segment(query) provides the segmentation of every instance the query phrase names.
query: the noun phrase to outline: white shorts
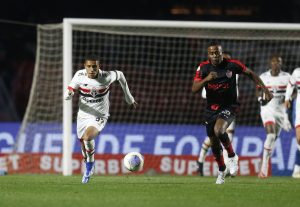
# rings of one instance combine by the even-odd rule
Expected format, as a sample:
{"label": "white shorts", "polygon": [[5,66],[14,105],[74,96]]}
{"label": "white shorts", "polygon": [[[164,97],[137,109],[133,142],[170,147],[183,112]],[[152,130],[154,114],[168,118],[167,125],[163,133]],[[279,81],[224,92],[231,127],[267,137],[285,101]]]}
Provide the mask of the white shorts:
{"label": "white shorts", "polygon": [[272,109],[268,107],[261,107],[261,111],[260,113],[263,124],[265,126],[268,124],[275,124],[277,127],[284,128],[286,120],[288,122],[286,113],[285,111],[285,107],[284,109],[283,107],[277,110]]}
{"label": "white shorts", "polygon": [[235,121],[234,119],[228,127],[227,130],[234,130],[235,128]]}
{"label": "white shorts", "polygon": [[79,117],[77,117],[77,135],[80,140],[84,134],[86,129],[91,126],[95,127],[100,133],[105,126],[107,122],[107,119],[102,117],[88,116],[90,117],[83,117],[85,118]]}

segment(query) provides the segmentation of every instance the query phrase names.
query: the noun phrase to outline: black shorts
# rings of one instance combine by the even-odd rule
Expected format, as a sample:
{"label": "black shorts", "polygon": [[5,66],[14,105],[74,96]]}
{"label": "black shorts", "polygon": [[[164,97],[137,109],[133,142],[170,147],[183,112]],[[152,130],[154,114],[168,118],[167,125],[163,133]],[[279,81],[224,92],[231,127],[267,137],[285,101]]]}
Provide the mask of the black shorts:
{"label": "black shorts", "polygon": [[207,136],[212,137],[214,137],[215,136],[214,129],[215,124],[217,119],[220,118],[224,120],[228,123],[228,127],[235,118],[236,112],[236,107],[220,107],[216,110],[208,109],[206,109],[205,116],[205,121]]}
{"label": "black shorts", "polygon": [[213,123],[219,118],[220,118],[230,123],[235,119],[236,111],[237,111],[237,107],[221,107],[216,110],[206,109],[205,114],[205,124],[209,124]]}

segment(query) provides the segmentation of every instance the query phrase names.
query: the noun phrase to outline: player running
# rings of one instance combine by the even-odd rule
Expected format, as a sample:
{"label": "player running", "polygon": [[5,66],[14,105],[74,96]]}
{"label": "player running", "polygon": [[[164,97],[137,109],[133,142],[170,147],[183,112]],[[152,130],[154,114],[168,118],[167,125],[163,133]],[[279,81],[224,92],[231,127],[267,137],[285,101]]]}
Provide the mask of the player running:
{"label": "player running", "polygon": [[261,104],[261,111],[260,113],[263,124],[266,131],[266,138],[264,144],[264,149],[263,153],[261,169],[258,175],[259,178],[264,178],[268,177],[269,164],[269,160],[276,141],[282,129],[288,131],[292,128],[288,118],[284,104],[286,89],[290,78],[290,74],[286,72],[282,71],[282,57],[278,55],[273,55],[270,60],[270,69],[266,72],[262,73],[260,77],[266,86],[273,94],[274,98],[269,102],[265,101],[264,95],[262,92],[260,87],[257,88],[257,92],[258,100]]}
{"label": "player running", "polygon": [[[202,144],[198,159],[198,171],[200,176],[204,176],[203,171],[203,164],[208,151],[211,146],[210,138],[208,137],[206,137]],[[234,133],[235,125],[235,119],[234,119],[227,129],[226,132],[228,135],[230,142],[232,142]],[[228,155],[226,150],[223,150],[223,155],[225,164],[227,163],[228,159]],[[223,58],[230,59],[231,59],[231,57],[230,53],[224,51],[223,54]],[[202,90],[202,98],[206,99],[206,91],[204,87]],[[238,75],[236,75],[237,87],[237,97],[238,95]]]}
{"label": "player running", "polygon": [[300,68],[296,68],[293,72],[290,79],[289,83],[287,87],[285,98],[285,104],[286,108],[290,108],[291,106],[292,95],[295,88],[297,89],[297,96],[294,111],[295,109],[295,119],[294,124],[296,131],[296,137],[298,145],[298,149],[296,153],[296,159],[293,172],[292,177],[296,178],[300,178]]}
{"label": "player running", "polygon": [[98,136],[105,126],[109,115],[109,92],[111,84],[116,81],[119,82],[124,93],[126,102],[136,108],[137,104],[130,92],[124,74],[120,71],[104,71],[100,69],[100,64],[98,58],[92,55],[85,58],[84,64],[85,68],[76,72],[67,89],[64,96],[65,100],[71,100],[75,91],[78,90],[79,94],[79,108],[77,116],[77,135],[80,140],[82,153],[86,164],[86,169],[82,178],[82,183],[88,183],[93,171],[94,163],[95,143],[94,138]]}
{"label": "player running", "polygon": [[[270,101],[273,96],[265,86],[261,79],[251,70],[237,60],[231,59],[224,59],[221,45],[214,42],[207,47],[208,56],[208,60],[201,63],[197,69],[192,86],[192,92],[195,93],[200,92],[204,86],[207,93],[207,105],[206,109],[205,120],[207,135],[210,139],[212,146],[212,151],[219,168],[218,176],[215,184],[223,184],[225,181],[226,169],[228,169],[231,175],[236,175],[238,172],[238,158],[233,149],[226,130],[235,117],[236,111],[238,107],[236,83],[236,74],[242,74],[247,75],[254,83],[262,88],[265,94],[265,100]],[[228,153],[228,162],[226,167],[223,156],[221,143]]]}

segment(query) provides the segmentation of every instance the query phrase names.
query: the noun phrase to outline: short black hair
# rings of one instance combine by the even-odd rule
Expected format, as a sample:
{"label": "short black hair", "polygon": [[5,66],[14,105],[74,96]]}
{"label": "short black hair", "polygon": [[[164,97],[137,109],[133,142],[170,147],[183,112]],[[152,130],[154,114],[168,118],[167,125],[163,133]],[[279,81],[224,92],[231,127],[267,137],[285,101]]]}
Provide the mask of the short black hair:
{"label": "short black hair", "polygon": [[91,53],[89,54],[87,54],[84,59],[84,61],[90,60],[95,61],[99,61],[99,56],[97,54]]}
{"label": "short black hair", "polygon": [[270,59],[277,58],[281,58],[283,57],[279,54],[275,53],[276,54],[272,54]]}
{"label": "short black hair", "polygon": [[215,46],[220,46],[220,43],[216,41],[211,41],[208,46],[208,47]]}

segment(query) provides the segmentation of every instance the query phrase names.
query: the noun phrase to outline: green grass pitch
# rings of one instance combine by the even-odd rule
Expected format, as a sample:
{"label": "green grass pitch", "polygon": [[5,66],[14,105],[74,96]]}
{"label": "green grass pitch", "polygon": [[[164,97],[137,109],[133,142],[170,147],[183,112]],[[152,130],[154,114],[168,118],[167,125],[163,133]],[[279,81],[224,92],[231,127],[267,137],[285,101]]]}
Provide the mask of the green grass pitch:
{"label": "green grass pitch", "polygon": [[133,175],[123,176],[93,176],[89,184],[81,184],[81,176],[69,176],[65,177],[57,175],[9,175],[7,176],[0,176],[0,207],[46,207],[50,206],[57,207],[75,207],[80,206],[91,207],[93,206],[102,207],[182,207],[197,206],[208,207],[212,206],[219,207],[245,207],[249,206],[260,207],[277,207],[300,206],[300,179],[295,179],[288,177],[272,177],[267,179],[261,180],[255,177],[245,177],[227,178],[225,185],[215,185],[216,177],[178,176],[137,176]]}

